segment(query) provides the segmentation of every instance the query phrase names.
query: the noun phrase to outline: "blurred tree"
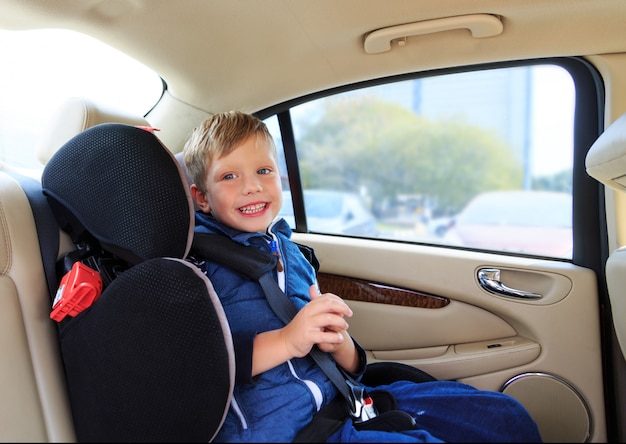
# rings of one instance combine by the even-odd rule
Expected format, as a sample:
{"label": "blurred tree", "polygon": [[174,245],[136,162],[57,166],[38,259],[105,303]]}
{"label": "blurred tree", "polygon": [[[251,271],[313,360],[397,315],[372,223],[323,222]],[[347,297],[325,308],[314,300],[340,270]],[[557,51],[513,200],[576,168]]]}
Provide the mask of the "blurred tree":
{"label": "blurred tree", "polygon": [[297,144],[304,188],[326,188],[358,192],[364,188],[375,206],[394,199],[399,195],[420,195],[442,208],[457,212],[475,195],[485,191],[520,188],[522,179],[522,167],[506,143],[487,131],[455,120],[431,121],[414,113],[403,106],[382,100],[374,96],[338,96],[335,101],[326,99],[325,106],[318,120],[300,123],[302,134]]}

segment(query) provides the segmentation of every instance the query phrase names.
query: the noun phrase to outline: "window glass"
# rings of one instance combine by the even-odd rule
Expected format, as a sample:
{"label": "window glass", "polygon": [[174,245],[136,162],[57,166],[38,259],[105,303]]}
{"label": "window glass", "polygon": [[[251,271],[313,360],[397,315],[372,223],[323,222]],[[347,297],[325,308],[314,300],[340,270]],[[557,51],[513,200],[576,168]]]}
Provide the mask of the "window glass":
{"label": "window glass", "polygon": [[[289,185],[286,164],[282,140],[277,116],[273,115],[263,121],[271,134],[277,149],[278,160],[283,190],[288,192],[289,188]],[[293,209],[291,206],[291,198],[289,193],[287,205],[292,210],[289,210],[291,215],[293,215]]]}
{"label": "window glass", "polygon": [[53,114],[64,101],[71,97],[82,96],[101,104],[140,116],[145,115],[158,100],[163,90],[162,82],[157,74],[120,52],[94,39],[78,33],[62,30],[9,31],[0,30],[0,59],[3,67],[0,72],[0,160],[17,168],[39,169],[43,167],[36,158],[35,149],[42,131]]}
{"label": "window glass", "polygon": [[[572,257],[572,193],[574,82],[566,70],[554,64],[494,69],[444,75],[391,83],[330,96],[291,108],[298,159],[303,186],[308,231],[351,235],[565,258]],[[283,209],[285,218],[294,226],[292,209],[287,201]]]}

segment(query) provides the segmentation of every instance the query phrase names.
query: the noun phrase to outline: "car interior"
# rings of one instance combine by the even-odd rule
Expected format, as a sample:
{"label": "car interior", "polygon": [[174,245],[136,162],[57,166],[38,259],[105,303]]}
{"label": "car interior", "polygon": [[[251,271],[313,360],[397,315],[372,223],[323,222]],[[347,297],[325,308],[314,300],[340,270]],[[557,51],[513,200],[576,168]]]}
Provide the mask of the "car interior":
{"label": "car interior", "polygon": [[[33,213],[27,197],[19,183],[28,179],[12,173],[2,175],[3,185],[2,199],[5,227],[3,231],[4,257],[3,275],[5,302],[3,329],[3,337],[12,339],[4,344],[5,362],[12,362],[6,374],[11,383],[2,386],[7,399],[19,400],[18,404],[3,407],[3,424],[13,430],[5,437],[12,436],[27,441],[49,440],[53,442],[76,441],[73,421],[70,411],[64,372],[57,341],[57,327],[49,322],[49,295]],[[59,110],[59,124],[51,124],[49,138],[40,145],[39,154],[43,162],[47,163],[51,156],[66,142],[89,127],[99,124],[113,122],[132,125],[147,123],[143,119],[114,114],[85,100],[71,99]],[[59,257],[75,248],[69,236],[57,228],[59,235]]]}
{"label": "car interior", "polygon": [[[80,93],[62,99],[45,120],[28,123],[42,131],[36,142],[4,139],[10,116],[0,113],[0,212],[1,230],[0,325],[0,442],[64,442],[116,440],[125,429],[127,441],[211,441],[220,427],[232,395],[234,365],[228,327],[212,284],[185,262],[191,243],[193,206],[181,154],[190,132],[215,111],[238,110],[254,113],[271,127],[284,161],[284,191],[290,193],[289,221],[295,241],[313,248],[319,259],[319,286],[344,298],[354,312],[349,331],[367,351],[368,362],[408,365],[441,380],[458,380],[480,389],[500,391],[518,399],[536,420],[544,442],[621,442],[626,437],[626,121],[626,5],[622,0],[548,0],[540,2],[483,0],[395,1],[361,0],[298,2],[283,0],[245,1],[86,0],[0,0],[0,29],[21,34],[36,30],[62,29],[84,34],[144,63],[158,74],[163,88],[156,103],[141,112]],[[570,226],[558,228],[566,247],[546,251],[547,241],[511,246],[510,240],[557,238],[557,232],[546,230],[549,208],[536,212],[544,231],[496,226],[469,227],[482,236],[474,245],[460,238],[463,231],[457,216],[473,196],[503,189],[528,177],[499,158],[497,147],[518,145],[516,120],[537,128],[545,121],[550,139],[530,157],[543,167],[563,161],[566,175],[533,176],[532,191],[557,191],[571,200]],[[118,295],[99,301],[109,316],[72,330],[50,318],[59,264],[82,244],[85,228],[132,265],[106,291]],[[364,234],[307,220],[305,198],[313,188],[351,193],[376,221],[376,228]],[[558,99],[547,92],[566,82],[545,83],[543,107],[528,104],[529,89],[512,96],[517,108],[498,108],[495,104],[504,78],[526,81],[547,66],[567,74],[568,131],[556,129]],[[414,189],[385,202],[375,180],[405,176],[473,194],[440,194],[433,205]],[[147,312],[173,313],[178,309],[154,294],[169,293],[169,273],[190,284],[188,307],[201,300],[205,307],[189,309],[189,317],[144,317]],[[435,115],[453,107],[450,115],[425,123],[376,101],[377,94],[411,99]],[[419,141],[446,140],[422,155],[431,163],[412,163],[415,152],[403,151],[421,132],[429,135]],[[498,123],[504,132],[488,137],[464,125],[472,117]],[[32,169],[11,161],[5,152],[28,150],[39,165]],[[134,389],[156,393],[152,405],[132,405]],[[189,361],[214,370],[210,375],[189,371]],[[473,103],[467,116],[457,116],[459,102]],[[364,145],[376,155],[358,163]],[[37,106],[38,96],[23,99],[25,108]],[[491,181],[482,188],[473,186],[478,175]],[[359,119],[343,136],[338,126]],[[154,202],[155,214],[145,214],[145,202]],[[189,338],[164,349],[171,337]],[[454,137],[443,135],[442,126],[457,132]],[[103,417],[101,425],[89,423],[91,417]],[[80,210],[64,212],[77,200]],[[570,150],[555,158],[562,144]],[[211,353],[197,352],[210,342]]]}
{"label": "car interior", "polygon": [[[621,193],[625,191],[624,179],[626,175],[625,159],[626,151],[626,114],[623,114],[605,131],[591,147],[586,158],[586,167],[589,174],[604,185]],[[619,248],[611,253],[606,263],[606,277],[609,296],[614,315],[613,320],[617,339],[622,355],[626,356],[626,327],[623,291],[623,280],[626,275],[624,271],[624,248]]]}

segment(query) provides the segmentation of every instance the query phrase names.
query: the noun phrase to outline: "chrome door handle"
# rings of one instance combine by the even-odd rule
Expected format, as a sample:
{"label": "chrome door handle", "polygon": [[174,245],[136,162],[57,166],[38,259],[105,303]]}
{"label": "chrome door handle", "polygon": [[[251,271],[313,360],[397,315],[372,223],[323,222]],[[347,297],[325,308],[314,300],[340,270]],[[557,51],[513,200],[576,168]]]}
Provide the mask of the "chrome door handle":
{"label": "chrome door handle", "polygon": [[532,300],[541,299],[543,295],[532,292],[510,288],[503,284],[500,280],[500,270],[493,268],[480,268],[477,273],[477,277],[480,284],[483,288],[492,293],[501,296],[518,299],[525,299]]}

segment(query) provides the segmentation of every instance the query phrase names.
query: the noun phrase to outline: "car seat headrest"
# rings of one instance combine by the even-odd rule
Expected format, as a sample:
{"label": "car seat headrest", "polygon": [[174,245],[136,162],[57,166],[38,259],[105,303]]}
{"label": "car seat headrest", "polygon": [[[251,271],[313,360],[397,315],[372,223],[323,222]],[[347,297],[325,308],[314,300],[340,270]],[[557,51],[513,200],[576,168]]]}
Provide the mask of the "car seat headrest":
{"label": "car seat headrest", "polygon": [[88,128],[103,123],[122,123],[137,126],[149,126],[148,122],[142,117],[127,114],[116,110],[111,107],[104,106],[82,97],[72,97],[61,104],[49,122],[40,139],[36,151],[38,160],[45,165],[59,148],[74,136]]}
{"label": "car seat headrest", "polygon": [[[187,181],[187,185],[190,186],[193,184],[193,180],[189,174],[189,173],[184,162],[184,154],[182,151],[175,154],[175,158],[176,160],[179,164],[182,170],[183,171]],[[198,211],[200,209],[197,203],[194,199],[192,199],[194,207],[194,211]]]}
{"label": "car seat headrest", "polygon": [[89,128],[71,139],[54,154],[45,167],[42,176],[42,189],[61,228],[68,233],[76,244],[95,238],[102,248],[133,265],[150,258],[163,257],[184,258],[189,251],[193,237],[193,207],[185,176],[173,155],[152,132],[125,124],[107,123]]}
{"label": "car seat headrest", "polygon": [[586,158],[586,168],[589,175],[605,185],[611,188],[622,191],[626,190],[626,112],[609,126],[598,138],[588,151]]}

